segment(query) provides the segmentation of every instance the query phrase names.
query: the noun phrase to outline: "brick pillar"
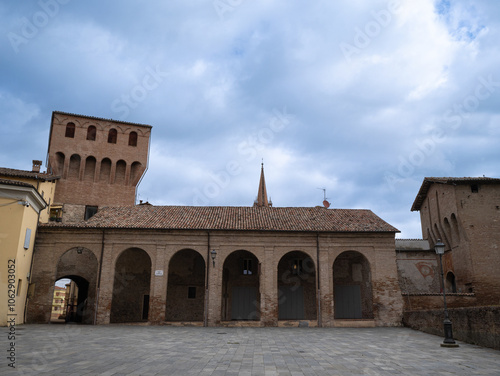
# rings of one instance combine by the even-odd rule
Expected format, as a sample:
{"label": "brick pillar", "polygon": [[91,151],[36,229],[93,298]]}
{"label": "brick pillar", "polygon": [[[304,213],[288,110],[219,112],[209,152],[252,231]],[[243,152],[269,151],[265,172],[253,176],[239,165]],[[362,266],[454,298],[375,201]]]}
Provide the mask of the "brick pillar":
{"label": "brick pillar", "polygon": [[261,275],[260,279],[261,299],[261,322],[263,326],[278,326],[278,301],[277,270],[277,265],[274,259],[274,251],[273,247],[265,247],[264,259],[261,263]]}
{"label": "brick pillar", "polygon": [[98,288],[98,300],[97,319],[96,324],[109,324],[110,320],[111,306],[112,302],[115,267],[113,260],[113,249],[112,244],[107,244],[105,243],[103,252],[101,270],[100,288]]}
{"label": "brick pillar", "polygon": [[[149,323],[158,324],[165,321],[167,288],[168,272],[168,264],[165,256],[166,248],[164,245],[158,245],[156,251],[156,255],[155,259],[152,263],[151,281],[150,288],[150,300]],[[163,275],[155,275],[156,270],[157,272]]]}
{"label": "brick pillar", "polygon": [[332,318],[333,318],[332,309],[332,305],[333,291],[331,291],[332,267],[329,263],[328,250],[326,249],[322,249],[320,244],[320,263],[318,272],[319,272],[320,287],[321,313],[322,327],[328,327],[333,325]]}
{"label": "brick pillar", "polygon": [[[224,261],[228,254],[219,249],[218,252],[214,267],[211,259],[207,260],[209,264],[208,298],[208,326],[218,326],[221,322],[221,305],[222,287],[223,267]],[[220,247],[214,246],[212,248],[218,248]]]}
{"label": "brick pillar", "polygon": [[49,323],[52,310],[53,295],[58,257],[54,253],[54,249],[57,244],[51,243],[44,246],[36,246],[33,257],[34,257],[33,263],[35,266],[32,271],[31,283],[35,285],[34,294],[28,301],[28,305],[26,323]]}

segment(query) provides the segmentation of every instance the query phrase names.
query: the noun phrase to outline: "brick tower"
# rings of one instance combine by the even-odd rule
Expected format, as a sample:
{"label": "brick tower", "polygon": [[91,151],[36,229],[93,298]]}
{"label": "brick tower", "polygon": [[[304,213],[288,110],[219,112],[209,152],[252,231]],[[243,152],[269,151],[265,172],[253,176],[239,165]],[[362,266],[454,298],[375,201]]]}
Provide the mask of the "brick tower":
{"label": "brick tower", "polygon": [[56,188],[54,203],[91,206],[96,208],[102,206],[126,206],[135,204],[135,198],[136,188],[147,168],[151,126],[54,111],[52,116],[49,140],[47,166],[48,170],[61,177]]}

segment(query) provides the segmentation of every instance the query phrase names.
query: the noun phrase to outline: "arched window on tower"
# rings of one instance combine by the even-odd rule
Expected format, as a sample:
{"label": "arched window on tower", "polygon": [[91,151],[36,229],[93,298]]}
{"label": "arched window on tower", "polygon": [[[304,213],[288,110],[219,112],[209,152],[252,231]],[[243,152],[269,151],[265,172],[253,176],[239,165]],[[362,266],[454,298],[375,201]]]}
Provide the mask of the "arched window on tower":
{"label": "arched window on tower", "polygon": [[76,154],[73,154],[70,158],[68,175],[68,179],[77,180],[79,179],[81,159],[80,155]]}
{"label": "arched window on tower", "polygon": [[115,174],[115,183],[117,184],[121,184],[123,185],[125,183],[127,166],[126,162],[124,160],[120,160],[116,163]]}
{"label": "arched window on tower", "polygon": [[110,159],[108,158],[104,158],[101,162],[100,172],[99,181],[102,182],[106,183],[110,183],[111,167],[112,163]]}
{"label": "arched window on tower", "polygon": [[88,127],[87,132],[87,140],[95,141],[96,139],[96,127],[92,125]]}
{"label": "arched window on tower", "polygon": [[137,146],[137,133],[133,131],[134,132],[130,132],[129,137],[129,146]]}
{"label": "arched window on tower", "polygon": [[110,129],[108,135],[108,143],[116,144],[117,142],[117,133],[116,129]]}
{"label": "arched window on tower", "polygon": [[66,126],[65,137],[72,138],[74,138],[75,132],[75,124],[70,122]]}
{"label": "arched window on tower", "polygon": [[54,168],[52,172],[56,175],[63,175],[65,159],[65,157],[64,153],[60,152],[57,152],[55,156],[55,164]]}

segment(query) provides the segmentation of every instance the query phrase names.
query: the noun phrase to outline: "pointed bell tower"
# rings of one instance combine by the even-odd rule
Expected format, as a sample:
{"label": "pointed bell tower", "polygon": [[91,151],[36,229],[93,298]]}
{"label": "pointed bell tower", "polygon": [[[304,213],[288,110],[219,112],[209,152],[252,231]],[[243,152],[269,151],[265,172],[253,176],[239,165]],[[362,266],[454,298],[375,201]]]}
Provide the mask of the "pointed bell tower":
{"label": "pointed bell tower", "polygon": [[264,172],[263,162],[262,161],[261,168],[261,172],[257,198],[254,203],[254,207],[270,207],[272,206],[272,202],[268,201],[267,192],[265,181]]}

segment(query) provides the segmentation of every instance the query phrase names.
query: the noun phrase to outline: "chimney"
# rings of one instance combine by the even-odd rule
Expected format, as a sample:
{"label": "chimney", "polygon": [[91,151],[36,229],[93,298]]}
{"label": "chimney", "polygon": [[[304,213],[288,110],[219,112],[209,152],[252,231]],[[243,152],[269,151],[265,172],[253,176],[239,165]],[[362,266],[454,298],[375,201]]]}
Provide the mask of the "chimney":
{"label": "chimney", "polygon": [[39,174],[40,170],[40,166],[42,165],[42,161],[38,160],[33,160],[32,172],[38,172]]}

